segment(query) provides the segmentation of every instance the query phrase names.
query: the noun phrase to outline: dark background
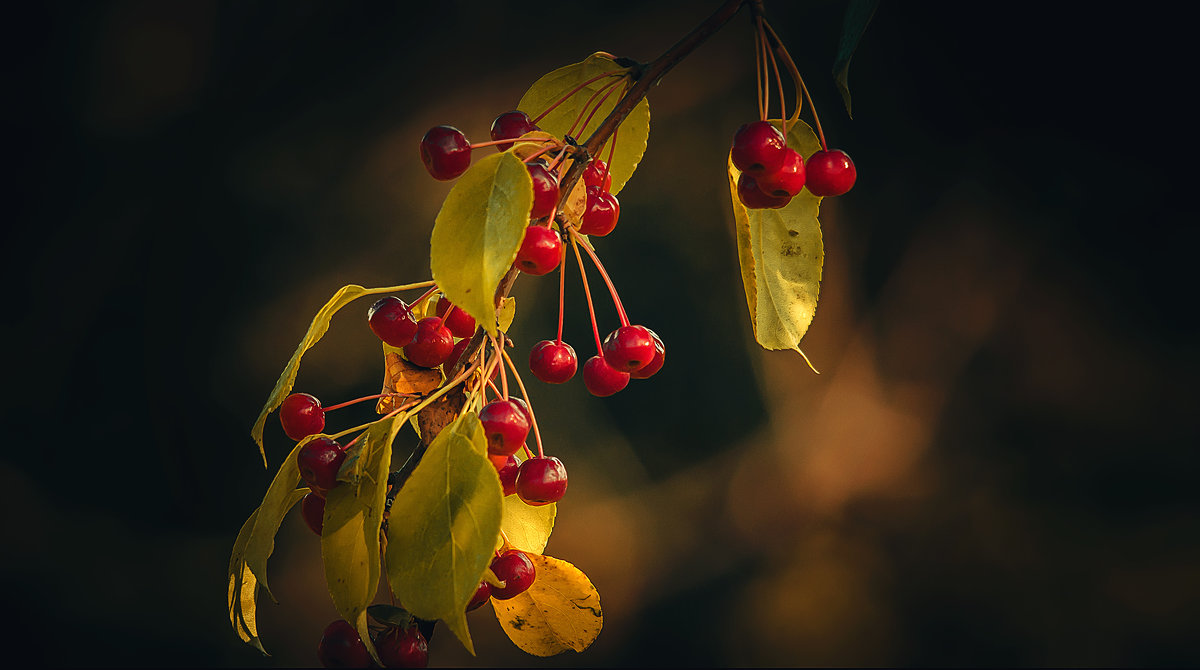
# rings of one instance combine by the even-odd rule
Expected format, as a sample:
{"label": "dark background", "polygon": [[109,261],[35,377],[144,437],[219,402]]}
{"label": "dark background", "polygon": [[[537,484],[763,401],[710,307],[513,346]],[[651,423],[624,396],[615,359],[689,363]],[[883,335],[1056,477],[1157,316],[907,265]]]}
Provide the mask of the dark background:
{"label": "dark background", "polygon": [[[653,90],[650,149],[622,198],[621,225],[598,245],[632,314],[666,339],[669,362],[657,377],[604,401],[587,396],[579,379],[554,392],[535,381],[532,392],[548,445],[573,472],[548,552],[579,565],[600,588],[607,627],[588,652],[539,661],[513,648],[486,608],[470,616],[479,656],[472,659],[444,630],[432,641],[432,664],[521,665],[1194,665],[1200,662],[1200,502],[1197,479],[1194,157],[1188,22],[1146,4],[1112,14],[1009,4],[883,2],[850,68],[856,118],[848,120],[829,74],[840,30],[842,2],[767,2],[768,13],[806,75],[831,142],[854,156],[860,177],[854,190],[821,206],[827,258],[820,307],[804,348],[823,374],[813,376],[795,354],[754,347],[739,280],[723,166],[732,131],[755,116],[751,36],[742,15]],[[9,654],[53,665],[313,665],[319,631],[336,616],[323,589],[318,544],[297,517],[286,521],[271,565],[281,606],[261,605],[266,660],[237,640],[223,611],[229,546],[269,482],[247,430],[314,311],[341,284],[389,285],[428,278],[428,232],[448,185],[427,178],[415,148],[427,127],[448,122],[478,139],[538,75],[601,50],[649,61],[702,19],[716,2],[507,3],[128,2],[28,5],[4,22],[10,213],[4,227],[4,455],[0,459],[5,525],[2,578]],[[378,391],[378,343],[349,310],[305,361],[298,386],[331,403]],[[553,332],[555,281],[518,281],[518,348]],[[580,290],[568,287],[567,337],[584,356],[589,338]],[[266,438],[274,465],[290,447],[273,419]]]}

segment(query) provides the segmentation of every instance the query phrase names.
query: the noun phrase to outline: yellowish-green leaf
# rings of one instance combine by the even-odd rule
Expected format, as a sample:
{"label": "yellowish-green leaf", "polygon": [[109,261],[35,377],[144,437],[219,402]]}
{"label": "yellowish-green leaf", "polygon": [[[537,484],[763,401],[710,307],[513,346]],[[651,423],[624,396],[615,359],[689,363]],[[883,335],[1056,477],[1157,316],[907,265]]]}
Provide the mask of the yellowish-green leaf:
{"label": "yellowish-green leaf", "polygon": [[513,321],[515,316],[515,298],[511,297],[505,297],[502,303],[497,316],[499,330],[506,333]]}
{"label": "yellowish-green leaf", "polygon": [[[266,654],[257,631],[256,616],[258,581],[247,565],[245,558],[245,552],[258,516],[258,510],[254,511],[240,530],[233,548],[228,573],[228,594],[227,598],[230,620],[239,638]],[[286,505],[289,509],[307,493],[309,489],[298,489],[292,493]]]}
{"label": "yellowish-green leaf", "polygon": [[[823,244],[818,218],[819,198],[804,189],[782,209],[747,209],[738,198],[736,186],[740,173],[730,160],[728,172],[736,226],[738,253],[746,297],[756,340],[766,349],[792,349],[800,352],[799,343],[812,321],[817,304],[823,261]],[[788,144],[806,158],[821,147],[810,126],[798,121],[788,132]]]}
{"label": "yellowish-green leaf", "polygon": [[532,204],[532,182],[524,163],[509,151],[490,155],[475,162],[455,183],[437,216],[431,238],[431,268],[434,279],[449,301],[465,310],[490,334],[496,335],[495,292],[501,279],[513,264],[525,233]]}
{"label": "yellowish-green leaf", "polygon": [[541,554],[544,550],[553,528],[556,515],[556,504],[552,503],[539,506],[532,506],[525,503],[516,495],[504,496],[501,529],[511,545],[525,552]]}
{"label": "yellowish-green leaf", "polygon": [[297,455],[302,447],[312,440],[323,435],[312,435],[301,440],[281,464],[260,505],[252,532],[247,542],[245,553],[245,559],[249,569],[274,602],[278,602],[272,594],[268,585],[266,569],[267,560],[273,551],[275,536],[284,517],[293,504],[292,495],[301,482],[297,460]]}
{"label": "yellowish-green leaf", "polygon": [[[569,92],[590,79],[607,72],[618,72],[616,76],[601,78],[585,86],[537,122],[540,128],[561,138],[576,124],[575,131],[570,135],[580,142],[585,141],[613,109],[625,90],[625,81],[593,98],[594,94],[616,81],[625,70],[606,55],[594,54],[583,61],[557,69],[538,79],[524,95],[518,104],[518,109],[535,118]],[[617,194],[632,176],[646,149],[649,130],[650,115],[648,102],[644,97],[620,125],[616,137],[615,153],[609,169],[612,179],[612,193]],[[580,129],[575,122],[580,116],[590,114],[590,107],[611,91],[584,128]],[[610,146],[606,145],[595,157],[608,160]]]}
{"label": "yellowish-green leaf", "polygon": [[528,590],[510,599],[491,601],[501,626],[513,642],[522,650],[533,655],[545,657],[571,650],[581,652],[592,644],[601,631],[603,619],[598,592],[584,573],[568,562],[548,556],[530,554],[536,572],[536,578]]}
{"label": "yellowish-green leaf", "polygon": [[354,624],[373,656],[375,652],[369,640],[366,610],[377,592],[380,573],[380,535],[393,441],[406,416],[400,415],[375,422],[359,440],[358,466],[357,483],[345,482],[327,492],[321,540],[322,555],[327,583],[334,605],[345,620]]}
{"label": "yellowish-green leaf", "polygon": [[465,618],[465,609],[490,561],[501,521],[502,492],[495,468],[485,456],[487,446],[482,427],[475,413],[466,413],[440,432],[395,498],[391,511],[387,538],[386,567],[390,584],[397,598],[413,615],[423,619],[442,619],[473,655],[474,651]]}

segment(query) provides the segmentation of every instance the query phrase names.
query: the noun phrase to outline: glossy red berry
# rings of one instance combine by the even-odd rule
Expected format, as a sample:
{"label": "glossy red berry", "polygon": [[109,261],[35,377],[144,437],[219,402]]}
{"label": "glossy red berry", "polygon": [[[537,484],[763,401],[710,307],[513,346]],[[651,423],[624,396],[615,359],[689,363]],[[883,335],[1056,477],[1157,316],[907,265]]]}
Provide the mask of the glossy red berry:
{"label": "glossy red berry", "polygon": [[532,275],[545,275],[558,267],[563,255],[563,243],[560,235],[549,227],[537,225],[527,226],[525,236],[516,257],[516,265],[522,272]]}
{"label": "glossy red berry", "polygon": [[300,476],[318,496],[324,497],[325,493],[338,484],[337,475],[346,455],[339,443],[327,437],[318,437],[303,445],[296,456]]}
{"label": "glossy red berry", "polygon": [[428,645],[425,638],[415,624],[408,628],[392,627],[378,637],[375,642],[377,654],[386,668],[425,668],[428,664]]}
{"label": "glossy red berry", "polygon": [[478,609],[490,599],[492,590],[491,585],[486,582],[481,581],[476,591],[466,608],[468,612]]}
{"label": "glossy red berry", "polygon": [[476,323],[474,318],[464,310],[452,304],[449,300],[442,296],[437,303],[436,315],[442,318],[445,325],[455,337],[466,338],[473,336],[476,327]]}
{"label": "glossy red berry", "polygon": [[527,403],[521,398],[514,396],[510,396],[509,400],[515,404],[523,413],[532,427],[533,421],[533,415]]}
{"label": "glossy red berry", "polygon": [[531,372],[540,380],[546,383],[557,384],[564,383],[572,378],[576,373],[578,366],[577,356],[573,348],[568,343],[545,340],[535,344],[530,353],[529,363]]}
{"label": "glossy red berry", "polygon": [[602,356],[597,355],[590,358],[584,363],[583,376],[585,385],[592,394],[599,397],[605,397],[610,396],[625,388],[629,381],[630,377],[629,373],[616,370],[609,365]]}
{"label": "glossy red berry", "polygon": [[595,186],[589,186],[586,190],[586,202],[585,211],[581,218],[579,232],[586,235],[604,236],[611,232],[617,224],[619,217],[620,207],[617,199],[614,195]]}
{"label": "glossy red berry", "polygon": [[630,325],[618,328],[608,335],[602,346],[604,360],[614,369],[625,372],[632,372],[641,368],[650,363],[655,354],[655,343],[651,332],[643,326]]}
{"label": "glossy red berry", "polygon": [[610,191],[612,179],[606,162],[602,160],[596,159],[589,163],[583,174],[583,179],[587,187],[594,186],[603,191]]}
{"label": "glossy red berry", "polygon": [[310,394],[302,393],[295,393],[286,397],[280,407],[279,417],[283,428],[289,438],[298,441],[308,436],[322,432],[325,425],[325,416],[324,411],[319,400]]}
{"label": "glossy red berry", "polygon": [[304,520],[309,528],[318,536],[322,534],[325,503],[324,498],[312,492],[305,494],[301,502],[301,509]]}
{"label": "glossy red berry", "polygon": [[446,374],[449,374],[459,361],[470,341],[470,338],[461,338],[453,347],[450,354],[443,363],[443,369]]}
{"label": "glossy red berry", "polygon": [[791,148],[787,148],[783,162],[778,170],[760,175],[756,180],[756,184],[759,190],[765,194],[774,197],[792,197],[796,195],[803,189],[805,182],[805,164],[801,155]]}
{"label": "glossy red berry", "polygon": [[854,163],[844,151],[834,149],[829,151],[816,151],[806,162],[807,186],[810,192],[814,195],[825,197],[841,195],[849,191],[856,181],[856,169]]}
{"label": "glossy red berry", "polygon": [[777,197],[763,193],[758,187],[755,179],[748,174],[744,173],[738,178],[737,189],[739,198],[746,207],[752,209],[780,208],[785,206],[792,200],[791,196]]}
{"label": "glossy red berry", "polygon": [[567,472],[559,459],[554,457],[533,457],[520,464],[516,482],[517,495],[527,504],[537,506],[558,502],[564,496],[568,483]]}
{"label": "glossy red berry", "polygon": [[498,475],[501,483],[504,496],[512,495],[517,492],[516,483],[520,467],[520,463],[516,460],[515,456],[510,455],[507,458],[503,467],[498,468]]}
{"label": "glossy red berry", "polygon": [[427,170],[435,179],[444,181],[455,179],[466,171],[470,164],[471,156],[471,146],[465,135],[455,127],[442,125],[430,129],[423,137],[420,143],[421,158]]}
{"label": "glossy red berry", "polygon": [[[533,123],[525,112],[514,110],[499,115],[493,122],[490,131],[491,140],[496,141],[506,139],[515,139],[540,128]],[[495,145],[499,151],[505,151],[513,146],[512,142]]]}
{"label": "glossy red berry", "polygon": [[394,347],[403,347],[411,342],[416,334],[417,322],[409,306],[401,300],[393,296],[388,296],[374,303],[368,311],[368,323],[372,332],[384,342]]}
{"label": "glossy red berry", "polygon": [[532,181],[533,193],[533,202],[530,213],[530,219],[538,219],[549,216],[555,211],[559,197],[559,183],[557,177],[539,162],[531,162],[526,165]]}
{"label": "glossy red berry", "polygon": [[742,172],[755,177],[761,174],[778,170],[785,157],[786,141],[781,131],[768,121],[758,121],[742,125],[735,133],[731,150],[732,163]]}
{"label": "glossy red berry", "polygon": [[337,620],[327,626],[318,645],[318,659],[325,668],[363,668],[370,667],[373,661],[356,629],[348,622],[344,620]]}
{"label": "glossy red berry", "polygon": [[536,571],[532,562],[525,553],[518,550],[509,550],[491,562],[490,567],[497,577],[506,583],[502,588],[492,587],[491,597],[500,600],[504,600],[512,598],[527,590],[536,579]]}
{"label": "glossy red berry", "polygon": [[639,369],[630,373],[631,379],[645,379],[654,375],[662,368],[665,361],[665,345],[656,333],[650,329],[646,329],[650,334],[654,341],[655,345],[655,352],[651,362]]}
{"label": "glossy red berry", "polygon": [[480,411],[479,418],[483,426],[487,440],[489,454],[510,455],[519,450],[530,430],[530,422],[526,411],[511,400],[495,400],[484,406]]}
{"label": "glossy red berry", "polygon": [[404,353],[407,359],[414,364],[423,367],[432,368],[442,364],[449,356],[453,349],[454,343],[451,331],[443,324],[443,320],[438,317],[427,317],[418,321],[418,329],[413,342],[403,348]]}

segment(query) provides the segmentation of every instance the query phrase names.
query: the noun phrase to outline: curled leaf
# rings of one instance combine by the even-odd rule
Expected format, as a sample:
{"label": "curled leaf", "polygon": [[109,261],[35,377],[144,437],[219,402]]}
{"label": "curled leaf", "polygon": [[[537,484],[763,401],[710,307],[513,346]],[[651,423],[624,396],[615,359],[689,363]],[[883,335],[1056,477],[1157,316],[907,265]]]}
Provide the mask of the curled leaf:
{"label": "curled leaf", "polygon": [[[385,394],[425,394],[438,388],[443,380],[441,372],[437,369],[419,367],[401,357],[397,349],[384,344],[384,380],[381,392]],[[376,411],[382,414],[388,413],[404,402],[405,399],[386,395],[377,402]]]}
{"label": "curled leaf", "polygon": [[302,447],[312,440],[324,435],[312,435],[301,440],[281,464],[257,511],[254,527],[248,539],[244,555],[248,568],[256,577],[271,599],[276,601],[268,586],[266,568],[268,558],[273,553],[275,536],[286,514],[294,503],[294,492],[301,483],[301,479],[297,462],[297,455]]}
{"label": "curled leaf", "polygon": [[[241,528],[234,544],[228,571],[228,591],[227,600],[231,624],[240,638],[266,655],[265,650],[258,635],[256,620],[258,581],[254,574],[249,568],[245,559],[245,553],[260,511],[256,509]],[[284,504],[288,510],[307,493],[309,489],[294,490]]]}
{"label": "curled leaf", "polygon": [[501,530],[512,546],[527,553],[541,554],[544,550],[553,529],[556,513],[556,504],[552,503],[539,506],[532,506],[525,503],[516,495],[504,496]]}
{"label": "curled leaf", "polygon": [[528,590],[508,600],[492,600],[493,608],[504,631],[519,648],[528,653],[544,657],[570,650],[581,652],[592,644],[601,631],[603,619],[598,592],[584,573],[568,562],[548,556],[529,554],[536,571],[536,578]]}
{"label": "curled leaf", "polygon": [[835,82],[842,97],[848,115],[852,117],[851,108],[851,98],[848,82],[849,65],[860,39],[878,6],[880,0],[850,0],[844,16],[842,32],[840,37],[833,71]]}

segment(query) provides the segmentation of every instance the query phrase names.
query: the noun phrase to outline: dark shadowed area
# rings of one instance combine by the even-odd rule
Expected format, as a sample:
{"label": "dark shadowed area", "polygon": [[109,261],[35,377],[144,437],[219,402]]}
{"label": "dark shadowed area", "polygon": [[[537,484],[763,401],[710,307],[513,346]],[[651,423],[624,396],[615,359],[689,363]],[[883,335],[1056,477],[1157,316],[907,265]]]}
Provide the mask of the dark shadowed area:
{"label": "dark shadowed area", "polygon": [[[590,397],[579,378],[559,388],[528,380],[548,450],[566,462],[572,480],[547,551],[584,569],[601,592],[606,628],[587,652],[537,660],[513,647],[486,606],[469,617],[479,657],[472,657],[441,627],[431,643],[431,664],[491,666],[999,665],[1200,665],[1200,430],[1197,419],[1195,148],[1182,17],[970,3],[882,3],[849,69],[856,118],[848,119],[830,75],[845,3],[766,1],[767,11],[807,78],[831,144],[854,156],[860,179],[850,194],[822,203],[826,261],[819,309],[803,345],[820,376],[792,352],[766,352],[754,345],[737,263],[725,163],[733,131],[756,116],[751,25],[741,15],[652,90],[649,150],[621,199],[621,224],[597,245],[633,317],[661,334],[669,352],[663,372],[607,400]],[[269,659],[240,643],[227,623],[225,572],[233,539],[271,481],[247,432],[313,313],[344,283],[384,286],[428,279],[428,233],[449,185],[428,178],[416,143],[429,126],[451,123],[478,140],[539,75],[600,50],[648,62],[720,4],[714,2],[490,3],[128,2],[31,4],[5,23],[10,212],[4,227],[4,429],[10,440],[0,459],[5,526],[0,587],[9,610],[8,647],[34,665],[173,666],[313,666],[321,630],[337,616],[325,589],[318,542],[295,512],[285,521],[271,565],[277,607],[264,598],[258,622]],[[348,308],[304,362],[297,387],[331,404],[380,390],[379,342],[365,326],[366,303]],[[554,331],[558,281],[552,276],[517,280],[516,348],[522,352]],[[568,281],[565,338],[588,357],[591,337],[578,279]],[[273,468],[292,446],[273,418],[266,439]],[[362,406],[330,420],[345,428],[370,417]],[[598,317],[615,324],[613,308],[601,297]]]}

